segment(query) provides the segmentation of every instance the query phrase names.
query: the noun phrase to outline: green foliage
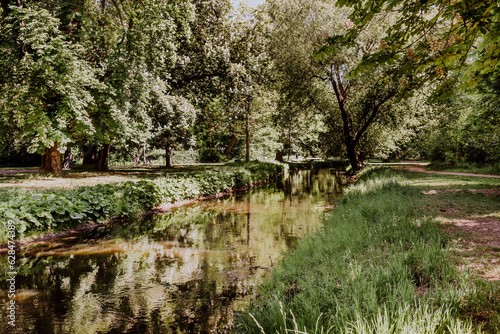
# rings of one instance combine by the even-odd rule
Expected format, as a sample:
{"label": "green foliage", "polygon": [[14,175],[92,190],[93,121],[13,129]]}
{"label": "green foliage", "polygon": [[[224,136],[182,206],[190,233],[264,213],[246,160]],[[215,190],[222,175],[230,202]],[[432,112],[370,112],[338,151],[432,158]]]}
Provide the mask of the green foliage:
{"label": "green foliage", "polygon": [[201,149],[199,152],[199,156],[200,162],[211,163],[222,162],[227,161],[227,159],[223,154],[216,150],[207,148],[205,149]]}
{"label": "green foliage", "polygon": [[500,175],[500,163],[487,164],[483,163],[459,162],[451,166],[448,162],[433,161],[428,167],[428,169],[435,170],[444,170],[454,172],[461,172],[481,174],[489,174]]}
{"label": "green foliage", "polygon": [[349,166],[349,162],[345,160],[327,160],[323,161],[311,160],[313,161],[295,162],[286,162],[289,166],[290,169],[301,169],[306,168],[311,169],[309,168],[322,169],[331,168],[337,170],[345,170]]}
{"label": "green foliage", "polygon": [[8,134],[18,140],[23,139],[27,141],[31,152],[45,153],[45,148],[52,147],[56,141],[64,146],[71,141],[73,135],[80,136],[84,134],[92,135],[96,131],[90,119],[89,111],[94,101],[91,90],[97,87],[98,83],[94,76],[94,70],[78,56],[81,51],[78,45],[73,45],[59,29],[60,22],[46,9],[35,4],[24,8],[11,6],[8,15],[1,17],[0,64],[2,71],[0,78],[0,116],[2,123],[0,129],[2,141]]}
{"label": "green foliage", "polygon": [[[133,182],[128,182],[77,188],[69,191],[57,190],[48,190],[33,192],[1,189],[0,194],[0,221],[14,220],[19,233],[30,233],[68,227],[81,223],[92,221],[100,223],[118,216],[133,216],[162,203],[170,202],[210,195],[230,190],[234,188],[242,188],[259,182],[268,180],[283,171],[283,166],[278,164],[255,162],[244,164],[234,164],[219,171],[211,171],[200,174],[190,174]],[[0,238],[5,238],[5,234],[0,234]]]}
{"label": "green foliage", "polygon": [[430,120],[412,145],[425,157],[434,162],[445,162],[449,167],[464,162],[488,164],[494,164],[500,162],[500,135],[498,131],[500,124],[500,113],[498,107],[499,93],[498,88],[499,80],[496,72],[474,90],[466,92],[456,93],[454,97],[440,104],[439,112],[436,113],[434,119]]}
{"label": "green foliage", "polygon": [[[377,14],[373,24],[360,28],[355,36],[351,36],[354,24],[346,18],[351,14],[349,9],[336,7],[334,2],[291,0],[281,1],[269,1],[269,11],[274,23],[271,48],[276,61],[275,66],[283,101],[283,120],[287,120],[289,139],[288,148],[292,147],[292,132],[304,127],[307,134],[320,138],[324,156],[348,156],[355,171],[362,167],[362,159],[372,156],[388,157],[413,138],[414,129],[424,122],[432,109],[426,102],[432,91],[427,87],[418,91],[412,89],[410,99],[407,94],[413,77],[400,77],[399,73],[406,65],[406,59],[389,62],[372,63],[369,71],[357,73],[356,77],[348,76],[349,72],[354,71],[369,56],[383,50],[385,46],[377,43],[388,35],[386,30],[399,18],[395,13]],[[335,41],[334,51],[318,60],[311,55],[326,40]],[[313,141],[306,137],[301,146]]]}
{"label": "green foliage", "polygon": [[498,26],[500,13],[497,0],[468,2],[451,0],[432,0],[424,1],[402,0],[387,0],[372,2],[362,2],[354,0],[337,1],[337,6],[353,8],[349,17],[352,23],[349,34],[340,40],[335,36],[328,38],[324,46],[319,49],[318,57],[321,58],[335,51],[335,45],[351,43],[364,29],[377,21],[378,14],[395,13],[398,18],[387,30],[387,36],[383,38],[385,48],[366,55],[361,63],[351,73],[352,77],[369,70],[374,66],[384,63],[389,64],[402,58],[409,59],[397,78],[404,75],[419,76],[420,83],[431,80],[438,80],[442,89],[441,93],[448,91],[454,86],[449,84],[456,81],[455,70],[467,68],[461,74],[467,73],[465,85],[479,82],[472,72],[483,74],[493,72],[498,67],[498,45],[500,38]]}
{"label": "green foliage", "polygon": [[190,102],[185,98],[167,95],[163,90],[159,89],[153,95],[154,97],[151,102],[150,113],[153,123],[153,136],[151,140],[152,144],[158,148],[165,148],[169,150],[174,147],[183,145],[194,144],[189,142],[192,138],[191,129],[195,121],[196,110]]}

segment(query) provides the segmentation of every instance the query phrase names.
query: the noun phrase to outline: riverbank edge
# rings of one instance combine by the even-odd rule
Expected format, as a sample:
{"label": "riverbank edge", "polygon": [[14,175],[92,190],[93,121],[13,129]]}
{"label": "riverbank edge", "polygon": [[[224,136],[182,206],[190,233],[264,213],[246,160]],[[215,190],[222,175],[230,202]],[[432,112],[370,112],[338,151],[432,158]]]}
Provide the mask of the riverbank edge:
{"label": "riverbank edge", "polygon": [[500,328],[500,321],[493,315],[500,314],[500,290],[498,284],[486,281],[457,270],[458,260],[447,251],[448,237],[423,207],[422,188],[413,186],[405,178],[407,172],[379,167],[366,169],[361,173],[359,182],[348,189],[340,200],[338,206],[326,220],[324,229],[315,235],[301,240],[293,253],[287,254],[260,287],[259,295],[239,317],[234,332],[239,333],[282,333],[290,331],[305,333],[349,333],[406,332],[439,333],[446,329],[458,333],[470,333],[482,330],[493,333]]}
{"label": "riverbank edge", "polygon": [[[73,235],[86,231],[105,226],[109,226],[113,224],[118,224],[123,220],[116,217],[104,220],[104,223],[89,222],[80,224],[74,228],[65,230],[55,233],[49,233],[31,236],[25,239],[21,239],[16,242],[16,249],[42,242],[53,240],[57,238]],[[233,189],[208,196],[204,196],[192,199],[181,200],[171,203],[163,203],[152,208],[143,213],[143,216],[155,214],[159,214],[168,212],[174,209],[196,203],[202,201],[218,198],[237,193],[249,191],[251,189],[272,182],[274,178],[281,176],[283,172],[277,174],[272,178],[265,181],[254,183],[245,188]],[[9,249],[6,245],[0,245],[0,254],[7,253]]]}
{"label": "riverbank edge", "polygon": [[[130,187],[131,182],[85,187],[81,189],[94,189],[110,187],[118,189],[127,185],[130,192],[127,197],[138,198],[131,192],[136,191],[147,194],[150,200],[146,202],[133,202],[127,204],[135,206],[132,215],[140,215],[166,212],[174,208],[200,201],[223,196],[238,192],[246,191],[250,189],[270,182],[284,173],[287,167],[283,164],[264,162],[252,162],[242,164],[238,170],[232,171],[217,171],[187,178],[179,178],[177,188],[184,188],[175,192],[175,201],[165,200],[165,195],[171,198],[173,190],[161,189],[164,182],[158,179],[138,182],[134,185],[143,183],[142,188]],[[43,230],[28,237],[23,236],[15,241],[15,249],[31,244],[50,240],[60,237],[66,236],[100,227],[109,225],[130,215],[119,211],[107,217],[103,218],[101,222],[87,219],[83,220],[75,220],[71,222],[72,226],[57,232],[51,232],[51,228]],[[14,220],[19,225],[19,218],[5,215],[5,209],[2,214],[2,221]],[[8,252],[6,237],[0,245],[0,254]],[[71,194],[73,191],[52,191],[48,190],[43,193]],[[150,196],[153,192],[158,196]],[[8,206],[5,202],[1,206]],[[171,183],[173,179],[167,179]],[[66,211],[64,215],[70,215]],[[41,215],[46,215],[42,211]],[[4,224],[5,230],[7,224]]]}

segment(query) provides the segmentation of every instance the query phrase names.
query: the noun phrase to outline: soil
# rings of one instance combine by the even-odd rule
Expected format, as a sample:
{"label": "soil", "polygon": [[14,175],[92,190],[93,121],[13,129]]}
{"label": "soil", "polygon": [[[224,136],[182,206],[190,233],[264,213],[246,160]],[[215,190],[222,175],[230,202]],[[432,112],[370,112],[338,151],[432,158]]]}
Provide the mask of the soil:
{"label": "soil", "polygon": [[445,232],[451,236],[453,245],[452,249],[453,253],[463,259],[463,263],[460,269],[469,269],[474,273],[488,280],[500,281],[500,219],[496,218],[480,218],[471,216],[463,218],[453,218],[461,215],[461,212],[454,212],[450,215],[443,214],[437,218],[442,225]]}
{"label": "soil", "polygon": [[[463,259],[463,263],[460,268],[462,270],[469,270],[474,274],[478,275],[488,280],[496,281],[500,281],[500,213],[496,212],[488,214],[472,214],[449,202],[442,200],[441,195],[449,193],[458,193],[462,192],[479,193],[488,196],[496,196],[500,195],[500,189],[441,189],[437,190],[431,190],[424,192],[425,195],[436,196],[435,204],[437,208],[438,212],[436,219],[441,224],[445,232],[451,236],[453,245],[452,249],[453,253]],[[434,171],[425,169],[425,166],[406,166],[402,169],[410,171],[425,173],[496,178],[500,178],[499,175],[476,174],[468,173]]]}

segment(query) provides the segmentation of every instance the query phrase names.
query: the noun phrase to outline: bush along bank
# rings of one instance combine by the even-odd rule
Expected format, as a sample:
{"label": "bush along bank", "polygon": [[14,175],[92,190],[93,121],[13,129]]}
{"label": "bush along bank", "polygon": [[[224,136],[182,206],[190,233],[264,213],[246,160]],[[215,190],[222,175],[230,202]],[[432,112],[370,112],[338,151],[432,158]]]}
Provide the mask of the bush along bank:
{"label": "bush along bank", "polygon": [[[0,194],[0,222],[14,221],[18,234],[16,235],[42,233],[52,229],[57,230],[65,228],[71,228],[83,223],[93,222],[102,223],[114,217],[130,217],[150,209],[162,203],[173,202],[188,199],[193,199],[228,191],[232,189],[241,189],[257,183],[267,181],[283,172],[283,166],[278,164],[255,162],[241,164],[234,164],[217,171],[210,171],[202,174],[182,175],[135,182],[128,182],[82,187],[72,190],[49,190],[35,191],[9,190],[1,189]],[[0,245],[7,241],[6,224],[2,224],[3,228],[0,232]]]}
{"label": "bush along bank", "polygon": [[458,271],[452,257],[447,251],[448,238],[430,217],[426,217],[421,208],[423,201],[421,191],[405,179],[405,172],[385,169],[375,169],[360,175],[360,181],[346,190],[337,207],[326,220],[323,230],[301,241],[293,253],[286,255],[260,289],[261,296],[252,302],[246,312],[242,313],[235,331],[247,333],[363,333],[472,333],[481,332],[498,333],[500,329],[500,290],[494,283],[474,279],[465,272]]}

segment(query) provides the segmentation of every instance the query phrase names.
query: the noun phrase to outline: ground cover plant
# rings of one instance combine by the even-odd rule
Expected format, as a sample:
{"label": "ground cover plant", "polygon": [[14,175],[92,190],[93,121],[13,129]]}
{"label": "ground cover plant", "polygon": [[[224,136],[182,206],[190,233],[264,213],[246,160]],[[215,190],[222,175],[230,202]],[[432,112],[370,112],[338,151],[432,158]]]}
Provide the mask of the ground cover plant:
{"label": "ground cover plant", "polygon": [[[147,179],[82,187],[67,190],[55,189],[49,189],[36,191],[30,190],[7,188],[0,189],[0,219],[4,221],[13,220],[19,233],[39,233],[45,231],[71,227],[90,221],[102,223],[107,219],[119,216],[125,217],[132,216],[150,209],[159,204],[187,199],[191,199],[214,194],[234,189],[240,189],[259,182],[267,181],[283,171],[283,166],[279,164],[255,162],[236,163],[216,169],[199,173],[190,172],[173,174]],[[6,231],[2,230],[0,234],[0,242],[6,242]]]}
{"label": "ground cover plant", "polygon": [[[464,206],[463,212],[494,216],[500,213],[499,195],[500,183],[497,179],[422,174],[379,168],[369,170],[362,174],[358,183],[348,189],[336,208],[325,222],[324,229],[313,236],[302,240],[294,252],[287,255],[261,288],[261,294],[241,316],[236,331],[250,333],[313,333],[471,333],[480,332],[495,333],[500,330],[500,291],[497,280],[486,280],[460,257],[461,244],[457,233],[449,233],[450,223],[441,226],[440,215],[448,210],[442,206]],[[487,247],[498,260],[494,245],[482,245],[481,252]]]}

